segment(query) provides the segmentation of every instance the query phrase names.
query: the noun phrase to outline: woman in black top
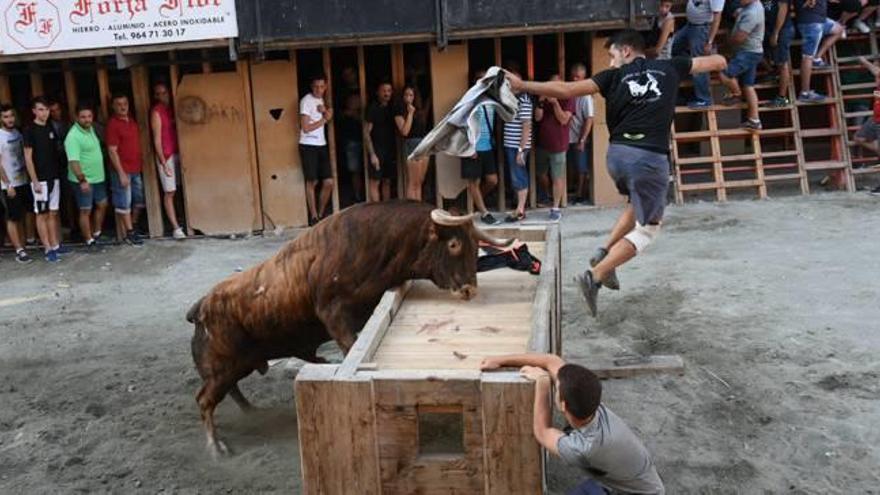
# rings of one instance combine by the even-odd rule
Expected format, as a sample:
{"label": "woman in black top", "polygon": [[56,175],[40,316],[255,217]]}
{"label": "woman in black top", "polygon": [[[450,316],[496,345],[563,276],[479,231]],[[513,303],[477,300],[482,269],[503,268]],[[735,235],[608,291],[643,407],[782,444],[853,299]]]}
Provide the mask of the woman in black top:
{"label": "woman in black top", "polygon": [[[428,131],[427,124],[430,105],[422,105],[421,99],[413,86],[408,86],[403,89],[402,99],[395,112],[394,120],[399,133],[404,139],[406,156],[409,156],[416,148]],[[430,159],[426,156],[418,159],[407,160],[406,179],[407,183],[406,198],[422,201],[422,188]]]}

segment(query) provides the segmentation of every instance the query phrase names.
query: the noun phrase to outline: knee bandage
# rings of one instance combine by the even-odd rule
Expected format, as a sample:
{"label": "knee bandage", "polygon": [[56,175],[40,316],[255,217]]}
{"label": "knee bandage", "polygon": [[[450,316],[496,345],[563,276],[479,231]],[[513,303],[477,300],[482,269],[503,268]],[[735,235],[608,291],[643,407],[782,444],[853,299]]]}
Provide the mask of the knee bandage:
{"label": "knee bandage", "polygon": [[623,237],[634,245],[638,253],[640,253],[650,245],[656,238],[659,235],[661,224],[651,225],[642,225],[637,222],[635,228]]}

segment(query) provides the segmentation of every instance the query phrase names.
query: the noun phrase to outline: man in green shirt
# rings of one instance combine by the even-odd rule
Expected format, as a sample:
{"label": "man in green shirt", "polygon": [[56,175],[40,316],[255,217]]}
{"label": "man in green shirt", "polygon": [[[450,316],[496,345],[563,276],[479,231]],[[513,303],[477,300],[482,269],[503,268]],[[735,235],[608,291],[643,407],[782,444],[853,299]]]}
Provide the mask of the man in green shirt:
{"label": "man in green shirt", "polygon": [[78,223],[87,247],[93,247],[100,234],[108,202],[105,182],[104,161],[100,142],[93,126],[94,114],[92,108],[82,103],[77,106],[76,121],[67,134],[64,144],[69,166],[68,179],[72,184],[79,210]]}

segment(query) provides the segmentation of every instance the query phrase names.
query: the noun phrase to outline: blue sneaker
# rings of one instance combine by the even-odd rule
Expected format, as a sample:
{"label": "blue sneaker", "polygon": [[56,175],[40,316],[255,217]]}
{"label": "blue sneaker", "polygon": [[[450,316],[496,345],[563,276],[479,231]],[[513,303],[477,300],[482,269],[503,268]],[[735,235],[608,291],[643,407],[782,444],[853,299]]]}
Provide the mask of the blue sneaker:
{"label": "blue sneaker", "polygon": [[830,64],[824,60],[820,58],[815,58],[817,59],[813,59],[813,67],[816,68],[827,68],[831,65]]}
{"label": "blue sneaker", "polygon": [[814,90],[808,90],[810,91],[801,92],[798,98],[799,101],[805,103],[815,103],[824,101],[826,98],[826,96],[819,93]]}
{"label": "blue sneaker", "polygon": [[556,208],[552,208],[549,213],[549,220],[552,221],[559,221],[561,218],[561,210]]}
{"label": "blue sneaker", "polygon": [[48,252],[47,252],[45,256],[45,260],[48,262],[52,263],[56,263],[60,261],[60,258],[57,250],[52,250]]}
{"label": "blue sneaker", "polygon": [[712,106],[712,104],[710,101],[700,100],[692,100],[687,103],[687,106],[691,109],[697,110],[700,109],[706,109]]}
{"label": "blue sneaker", "polygon": [[65,245],[61,244],[60,244],[56,250],[55,250],[58,255],[68,254],[72,252],[72,249]]}

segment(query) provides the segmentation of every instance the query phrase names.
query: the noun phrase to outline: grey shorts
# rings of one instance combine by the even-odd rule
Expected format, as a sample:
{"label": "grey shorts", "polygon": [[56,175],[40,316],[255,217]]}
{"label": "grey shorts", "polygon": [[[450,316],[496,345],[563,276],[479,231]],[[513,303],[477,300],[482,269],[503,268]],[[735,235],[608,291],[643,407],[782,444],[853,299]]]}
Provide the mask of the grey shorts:
{"label": "grey shorts", "polygon": [[876,142],[880,136],[880,124],[874,122],[873,118],[869,117],[862,125],[855,135],[856,137],[864,139],[870,142]]}
{"label": "grey shorts", "polygon": [[607,162],[608,170],[620,194],[628,196],[635,211],[637,222],[643,225],[656,224],[662,220],[667,197],[669,178],[669,163],[667,155],[631,146],[618,144],[611,144],[607,152]]}

